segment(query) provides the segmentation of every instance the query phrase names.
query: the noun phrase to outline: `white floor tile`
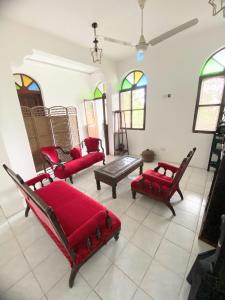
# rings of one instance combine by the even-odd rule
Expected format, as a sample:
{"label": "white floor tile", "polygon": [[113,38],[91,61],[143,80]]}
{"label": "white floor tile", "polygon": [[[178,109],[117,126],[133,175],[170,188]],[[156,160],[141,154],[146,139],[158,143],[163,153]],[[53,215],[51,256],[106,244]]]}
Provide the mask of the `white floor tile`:
{"label": "white floor tile", "polygon": [[45,235],[39,239],[35,242],[29,247],[24,251],[25,256],[32,268],[33,268],[39,264],[40,263],[53,252],[57,250],[57,247],[48,235]]}
{"label": "white floor tile", "polygon": [[142,281],[141,288],[143,289],[151,296],[156,300],[173,300],[177,299],[182,285],[183,280],[176,274],[169,270],[165,268],[157,262],[153,261],[147,273],[144,278],[143,283]]}
{"label": "white floor tile", "polygon": [[17,239],[12,239],[8,241],[1,245],[0,246],[0,267],[7,263],[9,261],[21,252],[20,248],[16,240]]}
{"label": "white floor tile", "polygon": [[121,234],[127,239],[129,239],[134,235],[138,228],[140,224],[139,223],[128,216],[126,215],[125,215],[121,217]]}
{"label": "white floor tile", "polygon": [[152,212],[150,212],[150,213],[144,221],[143,224],[144,225],[153,231],[161,235],[163,235],[166,231],[171,221],[166,218],[156,214]]}
{"label": "white floor tile", "polygon": [[195,233],[188,229],[178,224],[176,224],[172,222],[169,226],[167,231],[165,235],[165,238],[169,240],[179,246],[186,250],[191,252],[191,251],[195,236]]}
{"label": "white floor tile", "polygon": [[92,288],[94,288],[99,281],[104,275],[105,273],[112,263],[109,259],[100,252],[98,252],[92,256],[89,261],[88,261],[80,268],[80,272],[85,279]]}
{"label": "white floor tile", "polygon": [[161,264],[177,274],[182,277],[184,278],[187,267],[189,261],[190,253],[170,242],[165,239],[164,239],[161,244],[155,256],[155,259],[161,263]]}
{"label": "white floor tile", "polygon": [[198,238],[197,234],[195,237],[193,246],[192,251],[195,254],[199,254],[199,253],[214,249],[215,248],[210,245],[198,239]]}
{"label": "white floor tile", "polygon": [[141,206],[135,203],[131,206],[130,206],[126,213],[129,217],[131,217],[137,221],[139,222],[143,221],[148,214],[149,212],[149,210],[144,207]]}
{"label": "white floor tile", "polygon": [[70,273],[68,273],[47,293],[47,296],[48,300],[64,300],[62,299],[71,300],[81,300],[86,299],[89,294],[91,291],[91,289],[86,282],[81,276],[79,273],[77,275],[75,279],[74,286],[71,288],[69,288],[69,279]]}
{"label": "white floor tile", "polygon": [[12,231],[8,223],[9,222],[6,222],[0,225],[0,245],[1,245],[6,242],[14,238],[13,232]]}
{"label": "white floor tile", "polygon": [[150,295],[146,294],[143,290],[139,288],[139,290],[138,288],[133,298],[131,299],[134,300],[154,300]]}
{"label": "white floor tile", "polygon": [[162,237],[156,233],[146,227],[141,225],[134,236],[131,240],[135,245],[139,247],[151,256],[153,257],[155,254],[160,244],[161,240]]}
{"label": "white floor tile", "polygon": [[93,291],[92,291],[87,298],[87,300],[101,300],[101,298]]}
{"label": "white floor tile", "polygon": [[4,300],[39,300],[43,294],[36,279],[34,277],[32,273],[29,273],[19,281],[5,293],[1,299]]}
{"label": "white floor tile", "polygon": [[111,266],[110,268],[103,278],[99,283],[96,288],[96,292],[105,300],[113,300],[117,299],[130,300],[134,294],[136,289],[136,287],[134,283],[121,271],[115,266]]}
{"label": "white floor tile", "polygon": [[2,293],[15,284],[21,279],[28,273],[30,272],[30,271],[29,267],[22,254],[18,254],[13,258],[6,264],[0,268],[0,279],[1,277],[0,284],[0,293]]}
{"label": "white floor tile", "polygon": [[188,300],[188,297],[190,290],[191,287],[186,280],[184,280],[180,293],[179,298],[177,299],[182,300]]}
{"label": "white floor tile", "polygon": [[198,216],[189,212],[176,208],[176,215],[173,219],[172,222],[176,223],[185,227],[190,230],[194,232],[196,232],[198,221]]}
{"label": "white floor tile", "polygon": [[29,227],[28,228],[28,229],[18,235],[17,236],[18,241],[23,250],[27,249],[32,243],[36,241],[40,238],[45,234],[45,232],[43,228],[40,224],[35,224],[37,225],[33,225]]}
{"label": "white floor tile", "polygon": [[108,258],[112,261],[114,262],[115,260],[120,254],[128,242],[128,240],[121,235],[120,236],[118,241],[116,241],[113,239],[110,240],[106,245],[101,248],[102,253]]}
{"label": "white floor tile", "polygon": [[127,245],[120,255],[116,261],[116,265],[134,281],[137,285],[140,284],[140,283],[152,260],[152,257],[148,255],[144,252],[129,242]]}
{"label": "white floor tile", "polygon": [[52,253],[49,257],[42,261],[34,270],[34,274],[41,286],[45,293],[46,292],[47,292],[56,284],[58,280],[64,276],[69,270],[70,272],[70,267],[68,262],[64,256],[60,252],[56,251],[56,252]]}

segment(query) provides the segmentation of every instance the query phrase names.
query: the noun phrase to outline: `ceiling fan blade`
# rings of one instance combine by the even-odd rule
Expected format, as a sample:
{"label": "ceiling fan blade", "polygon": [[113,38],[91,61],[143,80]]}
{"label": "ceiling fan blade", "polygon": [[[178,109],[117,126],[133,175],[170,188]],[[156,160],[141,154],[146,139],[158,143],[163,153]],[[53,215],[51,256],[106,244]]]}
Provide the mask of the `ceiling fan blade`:
{"label": "ceiling fan blade", "polygon": [[124,41],[123,41],[109,37],[104,36],[100,35],[102,36],[98,36],[104,39],[106,41],[118,44],[125,46],[129,46],[134,47],[135,45],[131,43]]}
{"label": "ceiling fan blade", "polygon": [[161,35],[149,41],[148,44],[152,45],[153,46],[175,35],[197,24],[200,21],[196,18],[194,19],[193,19],[169,31],[168,31]]}

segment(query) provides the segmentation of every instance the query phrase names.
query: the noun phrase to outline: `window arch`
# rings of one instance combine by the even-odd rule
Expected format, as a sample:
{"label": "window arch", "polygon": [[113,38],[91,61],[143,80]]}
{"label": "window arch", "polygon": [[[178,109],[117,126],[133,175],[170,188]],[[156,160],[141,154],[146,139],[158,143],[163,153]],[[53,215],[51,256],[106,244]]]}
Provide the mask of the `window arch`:
{"label": "window arch", "polygon": [[96,87],[94,93],[94,99],[102,99],[104,96],[106,92],[106,85],[102,82],[100,82]]}
{"label": "window arch", "polygon": [[214,133],[216,130],[217,126],[223,115],[225,102],[224,103],[225,89],[225,47],[212,55],[206,62],[202,68],[200,72],[198,91],[195,112],[193,126],[193,132]]}
{"label": "window arch", "polygon": [[20,105],[23,106],[33,107],[36,106],[43,106],[43,102],[40,87],[38,83],[32,78],[29,76],[25,74],[15,73],[17,74],[13,74],[15,82],[16,88],[20,102]]}
{"label": "window arch", "polygon": [[123,128],[141,130],[145,130],[146,106],[147,82],[146,76],[141,70],[136,70],[129,73],[123,80],[121,84],[120,95],[120,110],[124,112],[125,119],[122,125]]}

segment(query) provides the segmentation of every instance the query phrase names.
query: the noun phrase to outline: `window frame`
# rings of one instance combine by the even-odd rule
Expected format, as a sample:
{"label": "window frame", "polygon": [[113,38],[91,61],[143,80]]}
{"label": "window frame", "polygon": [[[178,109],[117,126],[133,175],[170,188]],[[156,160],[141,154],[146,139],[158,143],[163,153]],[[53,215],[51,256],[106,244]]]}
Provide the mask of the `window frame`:
{"label": "window frame", "polygon": [[[121,126],[122,129],[131,130],[145,130],[146,124],[146,108],[147,90],[147,85],[142,85],[144,86],[137,87],[137,84],[133,84],[133,85],[131,88],[120,90],[119,95],[119,107],[120,111],[130,111],[131,113],[131,121],[130,123],[131,127],[122,127],[122,123]],[[144,89],[144,108],[142,109],[133,109],[133,90]],[[141,128],[133,128],[132,125],[132,121],[133,111],[143,111],[144,113],[143,127]],[[125,110],[121,110],[121,94],[129,91],[131,92],[131,109]],[[140,70],[134,70],[126,75],[126,76],[123,80],[121,86],[123,86],[123,83],[130,74]],[[142,77],[143,76],[147,76],[141,71],[139,71],[143,73]]]}
{"label": "window frame", "polygon": [[[216,131],[217,130],[212,131],[206,130],[195,130],[197,118],[199,107],[210,107],[220,106],[220,109],[217,122],[217,127],[219,123],[219,120],[221,120],[225,106],[225,83],[224,85],[222,97],[222,100],[220,104],[210,104],[204,105],[199,104],[200,102],[200,98],[201,94],[202,84],[205,79],[214,78],[219,76],[223,76],[225,80],[225,71],[216,73],[213,74],[201,75],[199,79],[197,95],[193,122],[192,131],[194,133],[214,134]],[[208,63],[208,62],[218,51],[217,52],[213,54],[213,56],[208,59],[204,66]]]}

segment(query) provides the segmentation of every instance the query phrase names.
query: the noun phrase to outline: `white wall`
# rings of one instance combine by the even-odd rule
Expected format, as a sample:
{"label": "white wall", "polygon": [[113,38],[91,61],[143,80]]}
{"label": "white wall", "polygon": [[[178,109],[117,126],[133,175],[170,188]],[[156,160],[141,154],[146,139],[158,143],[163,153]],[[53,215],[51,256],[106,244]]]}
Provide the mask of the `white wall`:
{"label": "white wall", "polygon": [[86,136],[87,132],[86,127],[86,123],[84,111],[84,99],[88,99],[91,93],[94,88],[91,83],[91,76],[90,74],[74,71],[56,67],[46,64],[42,63],[29,61],[25,60],[21,66],[12,66],[12,73],[23,73],[27,75],[32,77],[40,85],[43,100],[46,107],[57,106],[74,106],[77,108],[78,116],[78,120],[80,132],[80,136],[81,140]]}
{"label": "white wall", "polygon": [[[219,48],[225,45],[224,32],[224,28],[220,26],[217,30],[202,32],[184,36],[181,34],[147,50],[144,61],[141,63],[136,62],[134,56],[118,64],[118,72],[121,79],[131,70],[138,69],[142,69],[148,78],[146,131],[130,131],[128,135],[131,153],[140,154],[144,149],[149,148],[153,149],[157,155],[157,159],[173,162],[179,162],[187,153],[192,147],[197,146],[197,151],[191,165],[203,168],[207,167],[212,138],[212,135],[195,133],[192,133],[192,128],[197,92],[199,73],[202,65],[210,54]],[[171,98],[165,97],[169,93],[173,94]]]}

